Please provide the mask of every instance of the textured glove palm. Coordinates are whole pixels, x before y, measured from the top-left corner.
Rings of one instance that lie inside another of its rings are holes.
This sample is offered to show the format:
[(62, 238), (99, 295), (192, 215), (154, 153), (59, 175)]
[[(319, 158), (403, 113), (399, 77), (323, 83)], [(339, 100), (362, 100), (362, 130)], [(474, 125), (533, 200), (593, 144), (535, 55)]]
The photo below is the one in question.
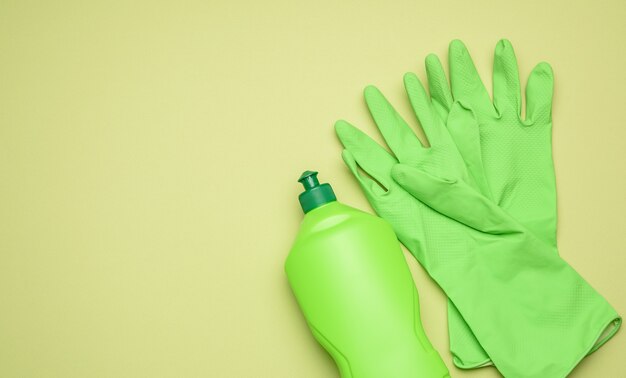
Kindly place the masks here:
[[(556, 229), (557, 219), (555, 179), (552, 160), (551, 139), (552, 120), (551, 115), (553, 84), (552, 70), (547, 63), (540, 63), (531, 72), (526, 89), (527, 110), (525, 119), (521, 114), (521, 94), (517, 62), (513, 48), (508, 40), (501, 40), (495, 48), (493, 74), (493, 102), (489, 96), (478, 74), (467, 49), (461, 41), (455, 40), (450, 44), (449, 57), (450, 86), (446, 78), (441, 64), (437, 56), (431, 55), (425, 60), (430, 92), (434, 107), (441, 118), (446, 121), (454, 99), (473, 109), (478, 123), (449, 129), (452, 137), (471, 170), (480, 160), (485, 180), (480, 192), (498, 205), (541, 240), (556, 248)], [(490, 364), (489, 358), (455, 308), (451, 303), (448, 311), (450, 343), (455, 365), (464, 368), (473, 368)]]

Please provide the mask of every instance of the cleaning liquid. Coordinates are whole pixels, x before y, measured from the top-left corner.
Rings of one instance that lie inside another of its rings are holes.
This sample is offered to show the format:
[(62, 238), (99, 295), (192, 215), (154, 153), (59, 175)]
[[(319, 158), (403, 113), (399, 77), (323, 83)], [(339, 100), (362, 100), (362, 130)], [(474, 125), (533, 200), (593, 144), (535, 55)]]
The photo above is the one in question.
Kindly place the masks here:
[(337, 364), (342, 378), (369, 378), (450, 377), (447, 368), (427, 338), (421, 325), (418, 295), (407, 264), (397, 239), (390, 225), (382, 219), (337, 202), (330, 184), (318, 184), (317, 172), (305, 171), (299, 180), (306, 190), (298, 197), (305, 215), (300, 229), (285, 265), (288, 280), (309, 326), (318, 342), (328, 351)]

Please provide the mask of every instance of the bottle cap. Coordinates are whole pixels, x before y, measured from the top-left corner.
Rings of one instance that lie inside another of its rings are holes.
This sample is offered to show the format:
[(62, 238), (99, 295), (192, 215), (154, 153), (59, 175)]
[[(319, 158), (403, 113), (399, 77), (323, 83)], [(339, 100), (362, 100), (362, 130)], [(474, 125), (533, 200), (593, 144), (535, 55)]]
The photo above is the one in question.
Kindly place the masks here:
[(312, 171), (304, 171), (298, 180), (304, 187), (306, 190), (299, 195), (299, 201), (304, 212), (307, 213), (312, 210), (325, 204), (331, 202), (336, 201), (336, 197), (331, 186), (327, 183), (321, 184), (320, 186), (317, 176), (318, 172)]

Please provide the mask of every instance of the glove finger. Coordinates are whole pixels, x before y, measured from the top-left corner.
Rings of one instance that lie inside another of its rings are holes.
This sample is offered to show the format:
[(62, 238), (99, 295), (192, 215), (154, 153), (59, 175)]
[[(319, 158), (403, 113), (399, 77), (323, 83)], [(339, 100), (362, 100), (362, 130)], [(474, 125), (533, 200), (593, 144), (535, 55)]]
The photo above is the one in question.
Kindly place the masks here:
[(435, 54), (429, 54), (426, 59), (425, 63), (429, 89), (430, 94), (433, 106), (442, 120), (446, 122), (453, 100), (452, 93), (447, 78), (440, 60)]
[[(367, 135), (357, 128), (345, 121), (341, 120), (335, 123), (335, 129), (338, 136), (345, 149), (343, 158), (347, 165), (366, 191), (370, 194), (375, 194), (379, 195), (387, 191), (393, 183), (390, 175), (391, 169), (397, 162), (387, 151)], [(375, 180), (360, 175), (357, 168), (357, 163), (366, 173)]]
[(552, 103), (554, 82), (552, 68), (548, 63), (542, 62), (537, 65), (532, 71), (529, 77), (526, 89), (526, 96), (527, 106), (525, 123), (529, 125), (535, 123), (551, 123), (551, 117)]
[(480, 78), (469, 53), (464, 44), (459, 40), (453, 40), (449, 47), (449, 55), (450, 77), (452, 93), (455, 100), (465, 100), (477, 113), (492, 116), (496, 116), (497, 114), (490, 98)]
[(503, 39), (498, 42), (495, 50), (493, 72), (493, 85), (494, 105), (500, 115), (506, 112), (520, 116), (521, 102), (521, 95), (518, 66), (514, 50), (509, 40)]
[(448, 120), (447, 125), (448, 130), (460, 153), (464, 161), (473, 186), (481, 193), (490, 199), (492, 198), (485, 174), (483, 165), (479, 126), (475, 116), (472, 110), (461, 102), (457, 101), (452, 106)]
[(392, 179), (417, 199), (436, 211), (469, 227), (485, 233), (496, 234), (505, 234), (522, 232), (517, 223), (495, 204), (462, 181), (445, 179), (434, 176), (422, 170), (402, 164), (398, 164), (392, 168)]
[(391, 150), (400, 162), (409, 162), (414, 161), (415, 156), (423, 148), (422, 144), (410, 127), (377, 88), (373, 86), (367, 86), (364, 92), (366, 103), (373, 118), (383, 137)]
[(412, 107), (415, 114), (431, 146), (439, 143), (442, 139), (443, 123), (437, 114), (419, 78), (414, 73), (408, 73), (404, 75), (404, 85)]

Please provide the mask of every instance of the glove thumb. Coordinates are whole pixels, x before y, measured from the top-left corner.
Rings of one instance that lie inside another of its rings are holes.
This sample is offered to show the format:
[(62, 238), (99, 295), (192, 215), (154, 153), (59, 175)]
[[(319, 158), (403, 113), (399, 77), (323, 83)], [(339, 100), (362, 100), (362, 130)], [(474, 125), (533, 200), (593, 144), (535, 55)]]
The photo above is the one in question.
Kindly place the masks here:
[(519, 233), (524, 230), (518, 223), (499, 207), (463, 181), (436, 177), (420, 169), (402, 164), (396, 164), (392, 169), (392, 177), (400, 186), (414, 197), (436, 211), (469, 227), (485, 233), (501, 235), (506, 234)]

